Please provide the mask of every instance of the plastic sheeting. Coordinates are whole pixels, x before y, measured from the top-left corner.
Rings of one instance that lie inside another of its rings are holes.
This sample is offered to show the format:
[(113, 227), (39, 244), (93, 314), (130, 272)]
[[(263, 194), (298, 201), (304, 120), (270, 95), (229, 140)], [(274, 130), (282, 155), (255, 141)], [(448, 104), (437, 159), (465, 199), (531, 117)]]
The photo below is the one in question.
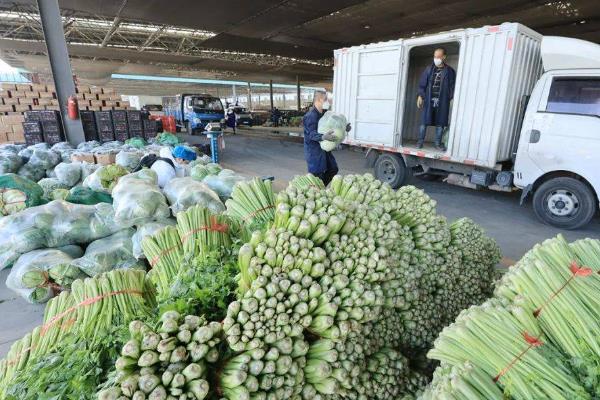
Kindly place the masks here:
[(205, 184), (190, 177), (174, 178), (165, 186), (164, 190), (174, 215), (181, 211), (186, 211), (190, 206), (199, 205), (205, 207), (215, 214), (223, 212), (225, 208), (218, 195)]

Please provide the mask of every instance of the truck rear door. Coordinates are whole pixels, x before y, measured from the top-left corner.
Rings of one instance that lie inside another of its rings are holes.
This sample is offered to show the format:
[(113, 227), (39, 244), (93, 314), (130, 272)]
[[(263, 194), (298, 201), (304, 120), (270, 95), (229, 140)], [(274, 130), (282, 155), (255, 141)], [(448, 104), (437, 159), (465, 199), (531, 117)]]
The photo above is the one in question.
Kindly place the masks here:
[[(336, 76), (334, 80), (334, 107), (336, 112), (340, 112), (347, 116), (353, 127), (349, 137), (359, 144), (368, 144), (388, 146), (394, 146), (400, 71), (403, 52), (401, 45), (396, 44), (392, 46), (372, 47), (358, 50), (354, 50), (353, 54), (344, 54), (343, 50), (336, 58)], [(349, 103), (346, 99), (352, 99)]]

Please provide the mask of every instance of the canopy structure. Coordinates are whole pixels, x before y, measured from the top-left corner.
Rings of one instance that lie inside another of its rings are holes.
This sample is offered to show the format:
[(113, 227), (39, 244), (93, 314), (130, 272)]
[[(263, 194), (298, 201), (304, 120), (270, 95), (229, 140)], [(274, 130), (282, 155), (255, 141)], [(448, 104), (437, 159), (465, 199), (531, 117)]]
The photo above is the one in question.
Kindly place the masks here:
[[(153, 0), (59, 0), (65, 33), (75, 73), (79, 79), (93, 83), (109, 84), (112, 73), (128, 73), (233, 80), (292, 83), (299, 77), (302, 83), (323, 86), (331, 85), (332, 69), (332, 51), (336, 48), (466, 27), (474, 27), (508, 21), (520, 22), (546, 35), (560, 35), (600, 42), (600, 17), (597, 0), (546, 0), (542, 1), (520, 0), (468, 0), (452, 1), (424, 0), (417, 2), (406, 0), (264, 0), (217, 2), (174, 0), (168, 2)], [(0, 57), (15, 67), (22, 67), (34, 72), (47, 73), (48, 67), (37, 8), (33, 0), (0, 0)]]

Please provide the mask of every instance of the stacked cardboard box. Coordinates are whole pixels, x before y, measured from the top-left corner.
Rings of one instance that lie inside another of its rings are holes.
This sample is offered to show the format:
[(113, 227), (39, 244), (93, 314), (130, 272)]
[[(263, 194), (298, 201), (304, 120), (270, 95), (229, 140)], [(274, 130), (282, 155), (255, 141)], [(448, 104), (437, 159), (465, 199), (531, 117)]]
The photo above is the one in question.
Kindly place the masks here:
[[(38, 84), (24, 84), (0, 83), (0, 143), (9, 142), (24, 142), (25, 138), (22, 123), (24, 119), (23, 114), (28, 111), (60, 111), (60, 105), (57, 99), (54, 85)], [(113, 88), (109, 88), (81, 85), (77, 85), (76, 94), (80, 111), (92, 111), (125, 110), (129, 109), (129, 103), (123, 101)], [(85, 122), (81, 119), (85, 129)]]

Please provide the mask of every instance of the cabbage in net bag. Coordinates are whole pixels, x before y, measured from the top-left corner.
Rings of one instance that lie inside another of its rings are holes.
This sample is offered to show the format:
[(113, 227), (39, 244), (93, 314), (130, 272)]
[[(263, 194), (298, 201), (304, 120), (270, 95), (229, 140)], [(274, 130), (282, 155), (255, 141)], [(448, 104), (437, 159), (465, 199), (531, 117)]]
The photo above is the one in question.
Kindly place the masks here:
[(63, 184), (56, 178), (44, 178), (38, 181), (38, 185), (43, 189), (44, 195), (45, 198), (50, 199), (54, 190), (59, 189), (69, 189), (69, 186)]
[(341, 114), (336, 114), (331, 111), (327, 111), (320, 119), (318, 125), (318, 133), (325, 134), (332, 130), (336, 140), (334, 141), (328, 141), (324, 140), (320, 142), (320, 145), (323, 150), (328, 152), (334, 150), (336, 146), (342, 142), (346, 136), (346, 130), (347, 122), (346, 117)]
[(20, 212), (0, 219), (0, 269), (11, 266), (21, 254), (42, 248), (51, 248), (63, 246), (70, 244), (85, 244), (110, 235), (133, 224), (119, 225), (114, 220), (114, 212), (111, 204), (101, 203), (92, 206), (75, 204), (60, 200), (54, 200), (47, 204), (29, 208)]
[(71, 264), (75, 257), (79, 257), (84, 254), (80, 247), (71, 245), (56, 249), (49, 249), (35, 250), (21, 255), (13, 266), (6, 282), (7, 287), (15, 292), (31, 303), (43, 303), (47, 301), (69, 285), (76, 279), (86, 277), (83, 272)]
[(5, 150), (0, 152), (0, 174), (12, 173), (16, 173), (23, 164), (22, 158), (15, 153)]
[(114, 164), (102, 166), (85, 178), (82, 184), (85, 187), (98, 191), (102, 191), (110, 194), (120, 178), (128, 174), (127, 170), (121, 166)]
[(0, 175), (0, 215), (6, 215), (13, 214), (26, 208), (36, 206), (42, 203), (44, 192), (42, 188), (36, 183), (30, 180), (15, 174), (8, 174)]
[(196, 205), (202, 206), (210, 210), (213, 214), (217, 214), (223, 212), (225, 208), (218, 195), (205, 184), (190, 177), (173, 178), (163, 190), (168, 200), (174, 215), (181, 211), (185, 211), (190, 207)]
[(132, 171), (138, 164), (144, 154), (140, 151), (129, 151), (121, 150), (116, 156), (116, 164), (121, 166), (128, 170), (128, 171)]
[(165, 220), (150, 222), (146, 223), (138, 227), (136, 232), (132, 238), (133, 254), (136, 259), (146, 258), (143, 252), (141, 245), (142, 242), (145, 237), (153, 235), (160, 230), (167, 226), (176, 226), (176, 220), (172, 219), (167, 219)]
[[(234, 186), (239, 182), (245, 181), (245, 178), (238, 175), (232, 174), (224, 174), (220, 173), (219, 175), (210, 175), (205, 177), (202, 181), (204, 183), (212, 190), (216, 193), (222, 201), (226, 201), (231, 196)], [(223, 170), (224, 172), (229, 170)]]
[(112, 191), (115, 220), (119, 223), (128, 223), (136, 225), (151, 220), (155, 220), (164, 219), (170, 217), (170, 211), (165, 198), (157, 184), (157, 175), (152, 169), (144, 169), (142, 170), (122, 177)]
[(114, 234), (105, 238), (99, 239), (89, 244), (83, 256), (73, 261), (72, 264), (89, 276), (93, 276), (116, 269), (127, 268), (145, 269), (145, 265), (141, 263), (133, 256), (132, 245), (132, 237), (135, 232), (134, 228), (128, 228)]

